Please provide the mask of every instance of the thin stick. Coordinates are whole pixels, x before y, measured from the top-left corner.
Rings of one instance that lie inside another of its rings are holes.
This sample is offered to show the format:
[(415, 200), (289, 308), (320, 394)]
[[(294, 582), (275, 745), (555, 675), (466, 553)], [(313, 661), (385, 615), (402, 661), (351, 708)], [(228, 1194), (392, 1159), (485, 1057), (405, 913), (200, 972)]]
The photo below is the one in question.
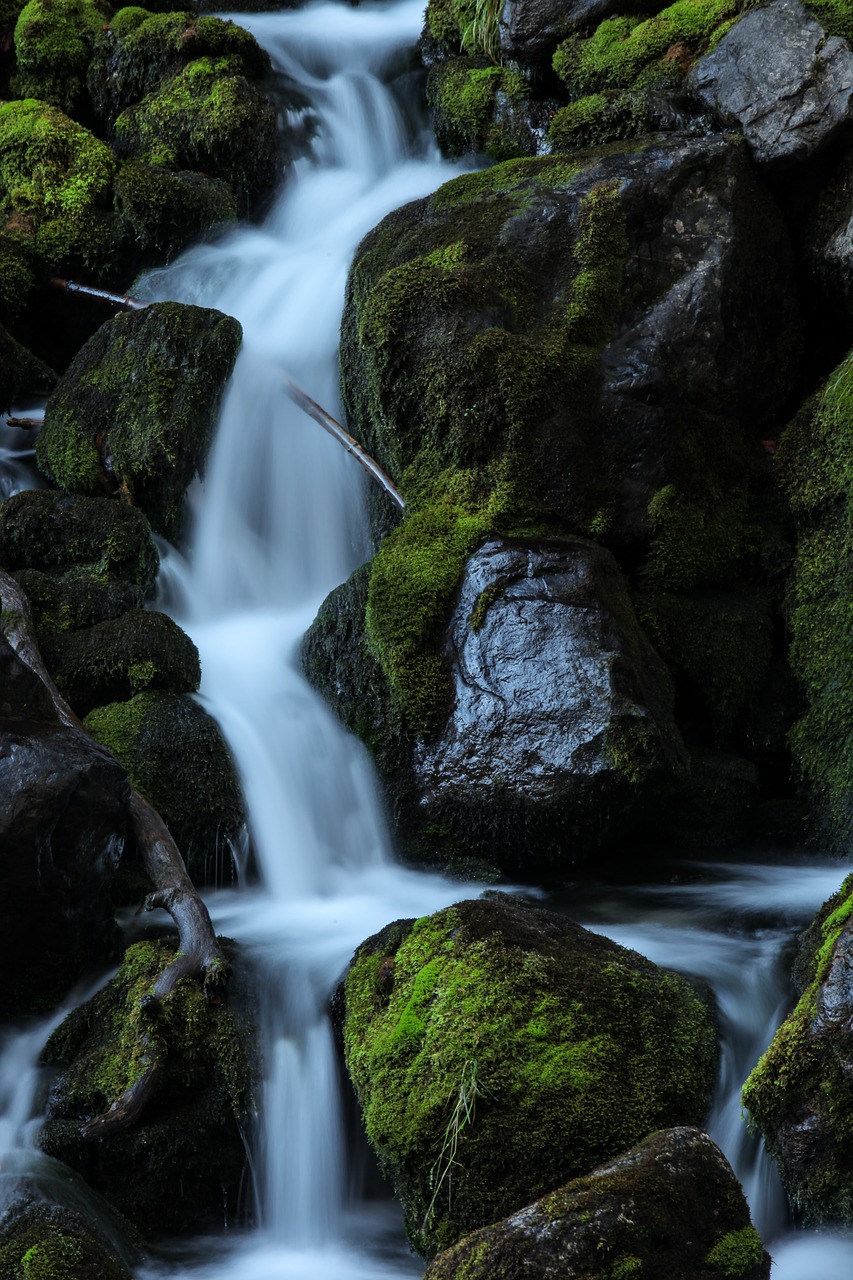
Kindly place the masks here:
[(108, 291), (91, 286), (83, 285), (63, 278), (55, 277), (50, 280), (51, 286), (73, 296), (81, 296), (110, 305), (121, 307), (128, 310), (139, 310), (146, 309), (151, 303), (126, 295), (115, 294)]
[(289, 378), (283, 377), (285, 388), (290, 398), (343, 446), (346, 451), (353, 455), (360, 464), (388, 495), (401, 511), (405, 509), (405, 501), (389, 476), (379, 465), (346, 430), (343, 426), (296, 384)]

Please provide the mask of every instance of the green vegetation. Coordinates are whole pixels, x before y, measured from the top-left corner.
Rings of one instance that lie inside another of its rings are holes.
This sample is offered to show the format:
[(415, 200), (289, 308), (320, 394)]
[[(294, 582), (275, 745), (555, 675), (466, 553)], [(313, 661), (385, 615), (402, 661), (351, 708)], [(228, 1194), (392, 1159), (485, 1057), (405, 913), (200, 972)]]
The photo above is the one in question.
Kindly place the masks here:
[(29, 0), (18, 18), (14, 34), (17, 69), (12, 82), (13, 91), (18, 98), (34, 98), (58, 107), (69, 115), (75, 115), (83, 106), (86, 95), (86, 73), (96, 40), (108, 22), (112, 11), (105, 0)]
[(710, 1266), (732, 1280), (751, 1274), (761, 1263), (764, 1257), (764, 1250), (761, 1238), (753, 1226), (747, 1226), (738, 1230), (730, 1232), (721, 1238), (707, 1255), (707, 1261)]
[(11, 1215), (0, 1232), (0, 1272), (5, 1280), (89, 1280), (96, 1275), (99, 1280), (131, 1280), (131, 1273), (121, 1260), (97, 1238), (77, 1214), (44, 1205), (28, 1209), (21, 1215)]
[(126, 233), (143, 251), (160, 261), (169, 259), (186, 246), (237, 218), (237, 207), (231, 190), (224, 182), (193, 172), (174, 173), (164, 168), (129, 160), (121, 168), (115, 183), (116, 205)]
[(428, 93), (437, 138), (445, 154), (453, 156), (469, 151), (482, 152), (498, 161), (528, 154), (532, 147), (531, 135), (525, 127), (523, 109), (529, 95), (528, 83), (516, 72), (496, 66), (481, 67), (464, 58), (456, 58), (438, 63), (430, 76)]
[(557, 917), (508, 903), (466, 902), (427, 918), (395, 924), (360, 948), (346, 981), (345, 1049), (347, 1065), (362, 1105), (367, 1135), (402, 1199), (410, 1238), (422, 1253), (444, 1248), (466, 1232), (498, 1218), (624, 1148), (660, 1124), (701, 1122), (714, 1074), (715, 1034), (706, 1008), (684, 980)]

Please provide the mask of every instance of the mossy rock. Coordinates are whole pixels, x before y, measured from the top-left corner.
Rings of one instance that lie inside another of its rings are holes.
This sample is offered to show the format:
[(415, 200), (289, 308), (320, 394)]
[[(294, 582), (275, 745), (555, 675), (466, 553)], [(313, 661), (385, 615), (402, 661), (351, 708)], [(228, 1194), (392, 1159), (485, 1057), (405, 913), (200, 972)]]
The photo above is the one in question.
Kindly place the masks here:
[(44, 475), (65, 492), (92, 495), (121, 491), (148, 515), (154, 528), (173, 540), (180, 534), (184, 516), (184, 497), (187, 486), (203, 465), (211, 438), (221, 393), (235, 361), (242, 334), (239, 322), (217, 311), (174, 303), (156, 303), (141, 311), (121, 314), (104, 324), (79, 352), (46, 405), (44, 426), (37, 442), (37, 461)]
[(142, 608), (145, 594), (135, 585), (118, 580), (114, 580), (90, 567), (81, 566), (57, 575), (46, 574), (38, 570), (19, 570), (13, 576), (27, 596), (37, 633), (43, 637), (66, 631), (78, 631)]
[[(25, 223), (16, 231), (0, 233), (0, 318), (7, 323), (13, 323), (19, 316), (36, 281), (37, 263), (31, 226)], [(8, 354), (3, 361), (3, 368), (14, 369), (17, 361)], [(12, 344), (15, 340), (10, 337), (5, 340)], [(21, 389), (28, 389), (25, 383)]]
[(716, 1050), (713, 1020), (704, 1001), (684, 979), (556, 915), (503, 900), (462, 902), (432, 916), (393, 924), (358, 948), (345, 982), (343, 1031), (347, 1066), (362, 1108), (367, 1135), (402, 1202), (409, 1237), (419, 1251), (429, 1255), (588, 1170), (664, 1124), (700, 1123), (706, 1112), (715, 1076)]
[(428, 95), (437, 139), (444, 153), (450, 156), (458, 156), (468, 152), (481, 152), (498, 161), (536, 153), (536, 136), (529, 113), (530, 90), (526, 81), (518, 72), (497, 66), (481, 65), (470, 59), (454, 58), (438, 63), (431, 71), (428, 84)]
[(15, 1205), (5, 1212), (0, 1232), (0, 1272), (5, 1280), (94, 1280), (131, 1280), (131, 1264), (138, 1260), (137, 1252), (128, 1244), (118, 1252), (101, 1225), (73, 1209), (44, 1202), (18, 1210)]
[(696, 1129), (679, 1128), (657, 1132), (632, 1149), (508, 1218), (475, 1232), (434, 1260), (425, 1272), (425, 1280), (544, 1280), (557, 1275), (575, 1280), (697, 1280), (769, 1280), (771, 1261), (750, 1219), (745, 1197), (726, 1158), (707, 1135)]
[(17, 70), (12, 79), (12, 89), (16, 97), (37, 99), (57, 107), (70, 116), (77, 117), (86, 106), (86, 73), (95, 43), (112, 16), (112, 8), (103, 0), (28, 0), (17, 21), (14, 38)]
[(263, 77), (271, 70), (269, 57), (250, 33), (232, 22), (209, 16), (200, 17), (190, 12), (153, 13), (147, 9), (133, 6), (119, 9), (101, 36), (89, 72), (89, 88), (100, 116), (111, 126), (124, 108), (157, 91), (188, 64), (200, 58), (213, 59), (219, 74), (238, 74), (253, 80)]
[(243, 215), (269, 196), (275, 184), (277, 147), (275, 110), (262, 91), (242, 74), (235, 74), (229, 58), (199, 57), (185, 66), (163, 86), (121, 112), (115, 123), (115, 146), (119, 154), (177, 170), (196, 170), (215, 175), (230, 186)]
[(791, 732), (791, 749), (813, 799), (815, 835), (831, 848), (847, 851), (853, 831), (853, 629), (850, 624), (853, 593), (848, 567), (853, 550), (853, 464), (853, 356), (848, 355), (829, 377), (822, 388), (806, 402), (782, 436), (775, 469), (797, 525), (797, 547), (790, 589), (791, 667), (804, 689), (807, 708)]
[(169, 260), (188, 245), (236, 220), (237, 208), (230, 188), (223, 181), (193, 172), (173, 172), (162, 167), (129, 160), (122, 166), (116, 181), (116, 203), (126, 235), (138, 246), (144, 257), (160, 262)]
[(169, 827), (196, 885), (220, 885), (232, 882), (231, 842), (236, 842), (245, 824), (245, 810), (232, 759), (215, 721), (192, 699), (163, 691), (141, 692), (130, 700), (96, 708), (85, 717), (85, 728), (121, 762), (134, 786), (149, 799)]
[[(56, 383), (56, 375), (43, 362), (13, 337), (4, 327), (0, 324), (0, 412), (7, 412), (22, 394), (47, 390)], [(24, 286), (25, 290), (32, 281), (29, 277)]]
[(109, 267), (119, 242), (118, 223), (112, 210), (113, 186), (117, 163), (109, 147), (54, 106), (32, 99), (0, 103), (0, 213), (32, 244), (39, 279), (60, 272), (85, 271), (97, 277)]
[[(71, 1013), (49, 1039), (41, 1060), (61, 1068), (53, 1084), (40, 1146), (78, 1171), (148, 1237), (221, 1226), (238, 1214), (246, 1157), (242, 1131), (253, 1105), (254, 1073), (250, 1028), (239, 1020), (226, 1004), (208, 1004), (199, 982), (184, 978), (153, 1017), (145, 1001), (155, 978), (174, 957), (174, 946), (164, 942), (142, 942), (130, 947), (116, 976), (97, 995)], [(108, 1142), (92, 1143), (80, 1138), (80, 1124), (106, 1111), (154, 1060), (161, 1065), (160, 1087), (133, 1128), (110, 1135)]]
[(745, 1084), (742, 1101), (779, 1168), (783, 1186), (799, 1218), (807, 1224), (836, 1223), (853, 1226), (853, 1166), (850, 1155), (853, 1138), (853, 1087), (848, 1066), (853, 1045), (849, 976), (853, 946), (853, 877), (848, 877), (837, 894), (824, 907), (809, 932), (795, 972), (802, 995)]
[(12, 496), (0, 506), (0, 561), (10, 570), (37, 570), (58, 577), (72, 569), (88, 569), (93, 576), (134, 586), (146, 594), (153, 585), (160, 562), (143, 512), (126, 504), (103, 498), (82, 498), (48, 490), (27, 490)]
[(42, 656), (59, 690), (80, 717), (94, 708), (131, 697), (144, 690), (170, 690), (178, 693), (196, 691), (200, 680), (200, 666), (197, 649), (190, 639), (168, 615), (139, 608), (83, 630), (60, 633), (41, 637)]

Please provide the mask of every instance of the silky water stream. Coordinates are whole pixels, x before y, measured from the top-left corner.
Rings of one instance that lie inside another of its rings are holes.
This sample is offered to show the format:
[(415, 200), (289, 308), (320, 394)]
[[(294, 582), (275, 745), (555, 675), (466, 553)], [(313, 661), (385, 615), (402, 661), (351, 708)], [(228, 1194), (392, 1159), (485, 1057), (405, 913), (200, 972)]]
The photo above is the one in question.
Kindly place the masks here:
[[(199, 247), (145, 281), (146, 296), (216, 306), (243, 322), (244, 344), (228, 391), (203, 487), (195, 489), (192, 546), (186, 562), (169, 549), (161, 571), (162, 601), (199, 646), (204, 674), (201, 697), (223, 727), (243, 780), (262, 887), (218, 892), (208, 899), (218, 930), (236, 938), (259, 980), (265, 1077), (252, 1164), (257, 1229), (194, 1242), (167, 1263), (147, 1263), (138, 1280), (168, 1277), (201, 1280), (395, 1280), (419, 1275), (423, 1266), (407, 1250), (396, 1208), (388, 1202), (363, 1200), (348, 1180), (334, 1048), (324, 1009), (329, 992), (357, 943), (392, 919), (428, 913), (478, 890), (394, 865), (369, 761), (299, 674), (299, 641), (324, 598), (368, 553), (357, 465), (282, 394), (286, 374), (334, 413), (337, 405), (337, 341), (347, 269), (358, 240), (390, 210), (435, 188), (458, 171), (441, 160), (392, 87), (423, 24), (423, 0), (400, 0), (377, 7), (324, 4), (274, 15), (240, 16), (310, 103), (294, 122), (314, 132), (309, 155), (290, 166), (284, 192), (262, 227), (236, 231), (216, 244)], [(716, 989), (723, 1021), (724, 1062), (711, 1128), (745, 1183), (756, 1219), (777, 1258), (776, 1280), (839, 1280), (853, 1275), (853, 1244), (844, 1238), (807, 1233), (781, 1238), (785, 1206), (768, 1164), (741, 1121), (739, 1086), (770, 1037), (788, 998), (783, 957), (788, 942), (844, 877), (843, 867), (732, 865), (706, 869), (694, 884), (573, 895), (563, 906), (573, 916), (660, 962), (707, 978)], [(33, 1151), (34, 1063), (49, 1027), (9, 1035), (0, 1047), (0, 1168), (13, 1180), (30, 1159), (45, 1177), (51, 1172)], [(8, 491), (23, 483), (19, 442), (1, 438)]]

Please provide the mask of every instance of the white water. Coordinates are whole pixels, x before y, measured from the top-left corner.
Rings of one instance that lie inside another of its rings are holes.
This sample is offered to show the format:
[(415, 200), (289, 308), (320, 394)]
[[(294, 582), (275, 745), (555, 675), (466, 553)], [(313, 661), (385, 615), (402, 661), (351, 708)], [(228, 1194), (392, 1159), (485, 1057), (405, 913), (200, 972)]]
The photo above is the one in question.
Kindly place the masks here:
[[(393, 208), (433, 189), (452, 174), (425, 138), (413, 139), (376, 73), (419, 34), (424, 0), (406, 0), (374, 9), (324, 5), (299, 12), (237, 19), (254, 30), (280, 66), (306, 88), (319, 124), (312, 155), (290, 171), (285, 191), (263, 228), (240, 230), (215, 246), (201, 247), (147, 281), (148, 295), (215, 305), (243, 321), (245, 337), (203, 489), (195, 493), (197, 516), (189, 565), (169, 555), (162, 575), (171, 608), (201, 648), (205, 699), (227, 734), (244, 782), (263, 889), (216, 896), (211, 903), (218, 929), (240, 939), (262, 973), (267, 1070), (256, 1173), (260, 1230), (193, 1246), (192, 1259), (165, 1268), (165, 1274), (207, 1280), (388, 1280), (421, 1272), (401, 1241), (399, 1219), (353, 1198), (345, 1183), (336, 1071), (323, 1001), (356, 944), (394, 918), (431, 911), (466, 894), (465, 888), (393, 866), (369, 763), (298, 674), (299, 639), (328, 591), (344, 579), (365, 553), (360, 480), (352, 461), (281, 394), (283, 370), (335, 414), (338, 328), (347, 268), (359, 238)], [(705, 885), (675, 889), (661, 899), (634, 890), (630, 904), (606, 895), (611, 918), (594, 926), (662, 962), (703, 975), (715, 985), (724, 1019), (724, 1073), (710, 1127), (745, 1182), (756, 1219), (773, 1241), (776, 1280), (829, 1280), (853, 1274), (853, 1244), (825, 1234), (781, 1237), (782, 1201), (768, 1165), (746, 1133), (737, 1102), (740, 1085), (771, 1035), (786, 998), (781, 952), (786, 941), (841, 881), (839, 868), (731, 868)], [(44, 1031), (9, 1038), (0, 1057), (0, 1154), (3, 1168), (15, 1173), (31, 1148), (35, 1061)]]

